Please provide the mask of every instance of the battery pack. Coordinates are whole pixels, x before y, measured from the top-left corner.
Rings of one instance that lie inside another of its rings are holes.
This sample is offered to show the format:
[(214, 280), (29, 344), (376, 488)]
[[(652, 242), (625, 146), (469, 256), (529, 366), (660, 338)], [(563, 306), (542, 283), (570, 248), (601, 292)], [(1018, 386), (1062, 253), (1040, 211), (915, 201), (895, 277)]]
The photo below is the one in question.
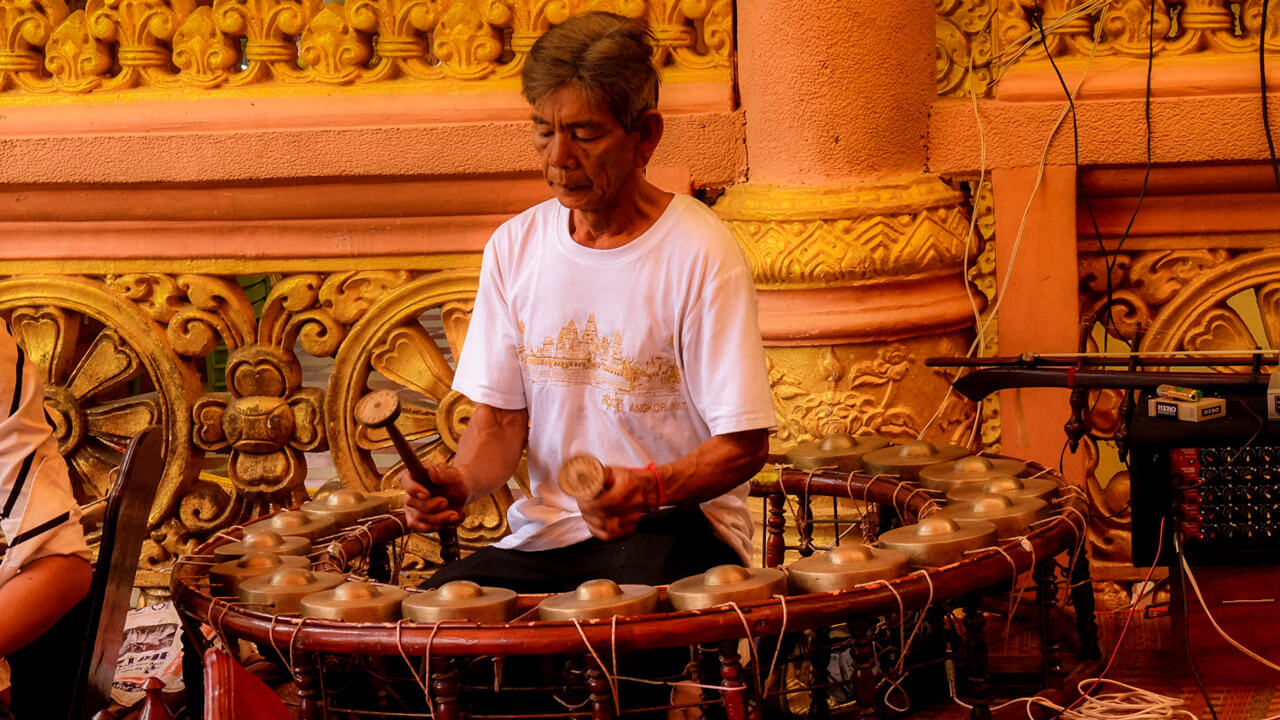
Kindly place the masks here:
[(1204, 398), (1197, 400), (1183, 400), (1157, 397), (1149, 398), (1149, 416), (1173, 419), (1189, 422), (1199, 422), (1219, 418), (1225, 416), (1225, 400), (1221, 398)]

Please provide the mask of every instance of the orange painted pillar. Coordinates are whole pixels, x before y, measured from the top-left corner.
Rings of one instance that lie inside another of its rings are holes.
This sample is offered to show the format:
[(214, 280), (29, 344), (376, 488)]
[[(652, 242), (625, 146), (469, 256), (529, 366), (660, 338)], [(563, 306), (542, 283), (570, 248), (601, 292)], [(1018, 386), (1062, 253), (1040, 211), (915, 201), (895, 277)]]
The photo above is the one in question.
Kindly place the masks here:
[(729, 188), (716, 206), (745, 249), (755, 277), (779, 423), (774, 449), (838, 431), (954, 441), (969, 438), (973, 407), (954, 398), (945, 402), (949, 377), (922, 365), (928, 356), (964, 354), (972, 336), (973, 317), (961, 271), (968, 220), (960, 193), (925, 171), (929, 108), (935, 96), (935, 20), (932, 0), (899, 0), (887, 3), (841, 0), (816, 4), (774, 0), (744, 0), (738, 4), (738, 66), (741, 101), (746, 123), (748, 181)]
[[(997, 282), (1003, 282), (1012, 263), (1012, 272), (999, 293), (1003, 296), (997, 321), (1000, 355), (1015, 355), (1024, 352), (1075, 352), (1079, 333), (1075, 167), (1069, 166), (1048, 166), (1033, 198), (1038, 166), (1000, 169), (992, 171), (997, 244)], [(1003, 451), (1056, 468), (1061, 455), (1068, 476), (1076, 482), (1082, 480), (1083, 454), (1062, 456), (1065, 437), (1063, 427), (1069, 417), (1068, 390), (1031, 389), (1001, 393)], [(1026, 219), (1020, 242), (1016, 239), (1025, 212)]]

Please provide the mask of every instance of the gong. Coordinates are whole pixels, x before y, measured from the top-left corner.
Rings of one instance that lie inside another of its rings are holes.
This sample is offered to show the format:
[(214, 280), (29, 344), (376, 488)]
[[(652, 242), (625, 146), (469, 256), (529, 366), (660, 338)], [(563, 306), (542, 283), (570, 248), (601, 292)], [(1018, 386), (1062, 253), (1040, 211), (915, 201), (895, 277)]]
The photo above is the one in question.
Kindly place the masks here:
[(787, 567), (787, 574), (791, 589), (798, 593), (810, 593), (846, 590), (863, 583), (881, 580), (890, 580), (906, 574), (910, 571), (910, 558), (905, 552), (884, 548), (877, 548), (855, 543), (838, 545), (826, 552), (798, 560)]
[(345, 581), (345, 576), (339, 573), (315, 572), (302, 568), (281, 568), (274, 573), (245, 580), (239, 585), (239, 598), (243, 603), (271, 606), (277, 614), (290, 614), (299, 612), (301, 601), (305, 596), (330, 589)]
[(920, 470), (930, 465), (955, 459), (964, 456), (970, 452), (966, 447), (949, 444), (941, 444), (918, 440), (913, 440), (901, 444), (872, 451), (862, 456), (863, 472), (874, 475), (884, 474), (898, 476), (905, 481), (915, 481)]
[(872, 451), (887, 447), (890, 443), (887, 439), (872, 435), (854, 436), (844, 433), (836, 433), (815, 441), (800, 443), (786, 452), (787, 461), (798, 468), (808, 470), (833, 466), (838, 470), (845, 472), (855, 471), (862, 467), (862, 457)]
[(210, 569), (210, 586), (217, 596), (236, 596), (241, 582), (251, 578), (269, 574), (283, 567), (310, 568), (310, 562), (305, 556), (281, 555), (260, 551), (250, 551), (234, 559), (215, 564)]
[(387, 512), (390, 503), (387, 498), (375, 495), (367, 495), (351, 489), (343, 488), (331, 492), (321, 499), (301, 504), (301, 510), (308, 515), (332, 519), (338, 528), (345, 528), (366, 517)]
[(775, 568), (746, 568), (735, 565), (721, 565), (710, 569), (699, 575), (684, 578), (671, 583), (668, 589), (668, 598), (672, 606), (680, 610), (688, 610), (710, 607), (730, 602), (742, 603), (768, 599), (774, 595), (786, 593), (787, 584), (785, 572)]
[(604, 619), (616, 616), (629, 616), (649, 614), (655, 611), (658, 597), (656, 589), (648, 585), (628, 584), (620, 585), (611, 580), (599, 579), (584, 582), (573, 591), (548, 597), (538, 605), (539, 618), (543, 620), (571, 620)]
[(922, 468), (919, 472), (919, 482), (923, 487), (941, 491), (945, 494), (960, 486), (979, 486), (986, 481), (1000, 477), (1015, 476), (1025, 471), (1026, 465), (1023, 461), (972, 455), (947, 462), (942, 462)]
[(401, 617), (401, 603), (409, 593), (402, 588), (355, 581), (341, 583), (332, 589), (316, 592), (303, 597), (300, 602), (301, 616), (327, 619), (353, 623), (368, 622), (394, 622)]
[(421, 593), (412, 593), (402, 602), (402, 614), (407, 619), (420, 622), (460, 621), (491, 624), (504, 623), (516, 616), (518, 595), (513, 591), (505, 588), (487, 587), (465, 580), (455, 580)]
[(1012, 499), (1033, 498), (1047, 502), (1056, 496), (1060, 486), (1057, 482), (1046, 478), (1020, 478), (1012, 476), (1003, 476), (990, 479), (977, 486), (963, 485), (955, 488), (947, 493), (947, 500), (956, 503), (971, 501), (984, 494), (992, 494), (1003, 495)]
[(295, 536), (285, 537), (271, 530), (263, 529), (250, 530), (246, 529), (243, 534), (242, 540), (218, 546), (212, 551), (215, 557), (223, 560), (238, 557), (250, 551), (257, 551), (283, 555), (306, 555), (312, 548), (311, 541), (304, 537)]
[(1025, 534), (1030, 523), (1048, 516), (1049, 512), (1048, 504), (1042, 500), (1031, 498), (1012, 499), (1004, 495), (992, 494), (982, 494), (971, 500), (948, 506), (938, 511), (937, 516), (949, 517), (958, 520), (980, 520), (990, 522), (996, 526), (998, 538), (1002, 539)]
[(881, 547), (905, 552), (911, 559), (912, 565), (922, 568), (940, 567), (961, 560), (965, 551), (993, 546), (997, 540), (995, 524), (984, 520), (963, 520), (936, 514), (917, 523), (893, 529), (880, 535), (879, 542)]
[(269, 518), (247, 526), (245, 531), (254, 530), (270, 530), (284, 537), (295, 536), (305, 537), (313, 542), (322, 537), (332, 534), (336, 529), (336, 525), (332, 518), (319, 515), (312, 515), (296, 510), (286, 510), (277, 513)]

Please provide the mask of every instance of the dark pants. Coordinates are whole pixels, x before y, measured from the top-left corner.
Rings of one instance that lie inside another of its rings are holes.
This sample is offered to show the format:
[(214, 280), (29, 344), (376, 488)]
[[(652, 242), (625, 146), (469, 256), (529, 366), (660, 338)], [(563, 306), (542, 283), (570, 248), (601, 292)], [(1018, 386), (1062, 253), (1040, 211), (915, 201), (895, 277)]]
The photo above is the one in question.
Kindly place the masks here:
[[(555, 593), (571, 591), (585, 581), (606, 578), (621, 584), (663, 585), (722, 564), (741, 564), (738, 554), (716, 536), (708, 520), (700, 510), (672, 510), (644, 519), (634, 533), (624, 538), (607, 542), (593, 538), (565, 548), (529, 552), (488, 547), (440, 569), (422, 585), (431, 589), (453, 580), (470, 580), (484, 586), (502, 587), (522, 593)], [(679, 675), (690, 658), (686, 648), (660, 648), (621, 655), (619, 671), (622, 675), (669, 677)], [(565, 658), (511, 658), (506, 659), (506, 675), (519, 685), (529, 681), (553, 686), (562, 675)], [(670, 691), (667, 687), (624, 682), (620, 692), (625, 708), (658, 707), (667, 705)], [(539, 707), (537, 699), (518, 699), (511, 697), (479, 709), (492, 712), (519, 711), (564, 711), (558, 706)], [(608, 648), (595, 648), (606, 658)]]
[(572, 591), (582, 582), (604, 578), (623, 584), (663, 585), (722, 564), (740, 564), (741, 560), (731, 548), (716, 536), (708, 520), (699, 509), (669, 511), (644, 519), (635, 532), (621, 539), (606, 542), (593, 538), (564, 548), (530, 552), (489, 547), (443, 567), (422, 585), (432, 589), (452, 580), (470, 580), (484, 586), (502, 587), (521, 593), (556, 593)]

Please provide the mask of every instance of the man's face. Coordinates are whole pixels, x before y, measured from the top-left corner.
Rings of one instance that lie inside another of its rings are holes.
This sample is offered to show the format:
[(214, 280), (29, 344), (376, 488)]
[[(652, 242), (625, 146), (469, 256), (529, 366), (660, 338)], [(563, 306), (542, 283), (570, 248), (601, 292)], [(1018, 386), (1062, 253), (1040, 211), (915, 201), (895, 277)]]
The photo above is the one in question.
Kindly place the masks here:
[(576, 86), (566, 85), (550, 93), (535, 106), (533, 116), (534, 144), (539, 154), (544, 175), (556, 198), (570, 210), (595, 211), (608, 210), (616, 204), (619, 191), (635, 170), (643, 166), (638, 154), (639, 133), (626, 131), (608, 109), (602, 105), (589, 103), (583, 92)]

